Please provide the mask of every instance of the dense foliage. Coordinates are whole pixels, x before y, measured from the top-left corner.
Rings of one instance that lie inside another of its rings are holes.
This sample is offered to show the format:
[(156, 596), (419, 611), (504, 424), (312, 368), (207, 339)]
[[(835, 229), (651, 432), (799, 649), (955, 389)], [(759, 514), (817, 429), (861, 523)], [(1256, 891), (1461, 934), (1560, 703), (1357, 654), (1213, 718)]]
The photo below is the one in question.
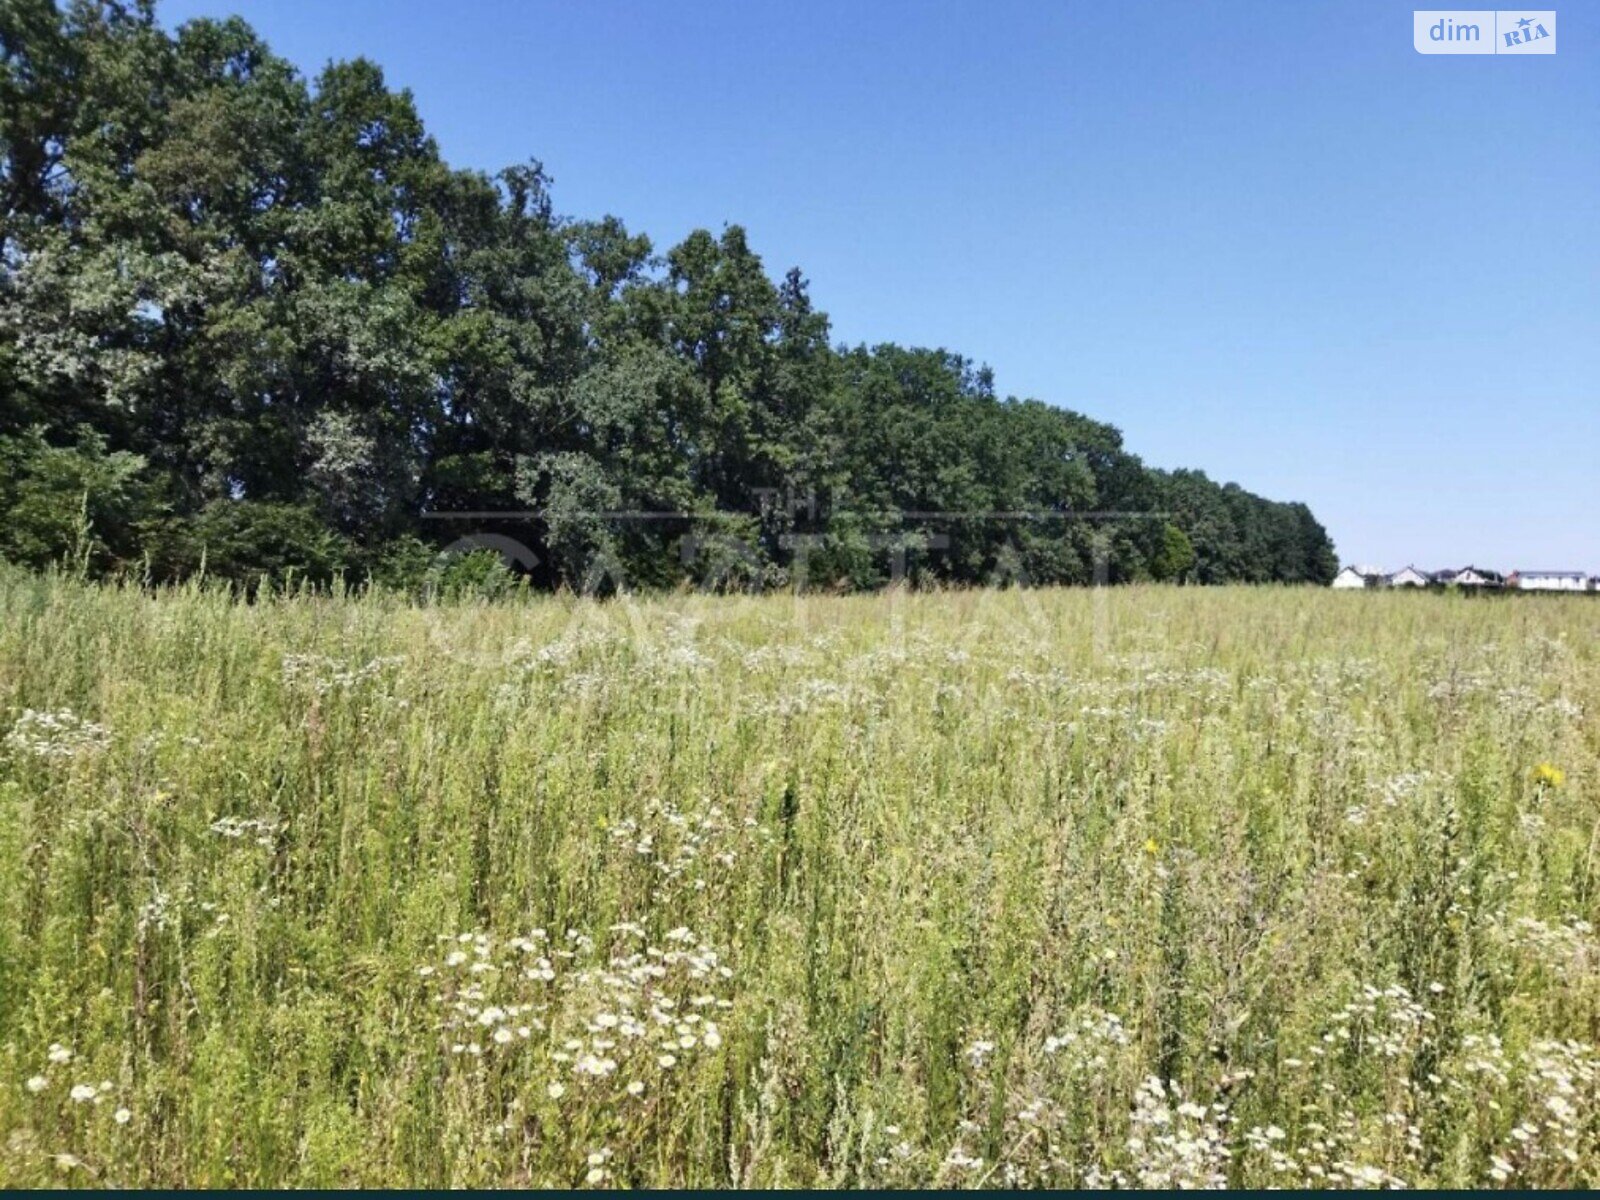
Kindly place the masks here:
[[(1126, 451), (1116, 428), (1038, 402), (999, 398), (988, 373), (947, 352), (890, 346), (837, 348), (797, 269), (774, 284), (740, 227), (696, 232), (663, 255), (616, 219), (560, 218), (537, 162), (486, 175), (447, 167), (406, 92), (392, 91), (370, 61), (335, 62), (309, 83), (238, 20), (192, 22), (169, 34), (148, 4), (6, 0), (0, 7), (0, 462), (0, 556), (35, 565), (71, 556), (92, 571), (132, 570), (151, 577), (350, 574), (411, 583), (466, 527), (426, 513), (536, 511), (537, 519), (472, 527), (527, 542), (535, 581), (583, 586), (602, 580), (667, 585), (686, 576), (733, 586), (795, 578), (867, 587), (884, 581), (896, 560), (931, 579), (1326, 581), (1336, 568), (1328, 536), (1304, 505), (1271, 502), (1193, 472), (1155, 472)], [(1064, 514), (932, 520), (904, 513)], [(681, 512), (679, 519), (639, 521), (610, 513)]]

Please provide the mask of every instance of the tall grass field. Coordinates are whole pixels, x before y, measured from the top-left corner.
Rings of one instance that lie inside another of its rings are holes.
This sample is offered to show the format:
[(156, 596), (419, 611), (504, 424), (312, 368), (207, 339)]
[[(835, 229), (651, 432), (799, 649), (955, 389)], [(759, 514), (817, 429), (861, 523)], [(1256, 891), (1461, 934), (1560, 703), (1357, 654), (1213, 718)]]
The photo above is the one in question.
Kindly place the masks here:
[(1600, 1183), (1600, 605), (1589, 600), (1154, 587), (833, 597), (548, 599), (428, 607), (374, 595), (236, 599), (197, 587), (158, 594), (52, 578), (0, 577), (0, 1184), (99, 1186), (1594, 1186)]

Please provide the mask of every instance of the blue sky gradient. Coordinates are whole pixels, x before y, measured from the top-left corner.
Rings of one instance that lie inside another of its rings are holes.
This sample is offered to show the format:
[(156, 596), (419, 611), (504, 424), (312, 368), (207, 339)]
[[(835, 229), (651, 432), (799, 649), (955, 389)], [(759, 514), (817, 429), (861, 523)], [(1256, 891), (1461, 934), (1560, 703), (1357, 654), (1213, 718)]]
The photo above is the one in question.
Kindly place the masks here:
[(695, 227), (742, 223), (773, 275), (800, 264), (839, 341), (947, 346), (995, 369), (998, 389), (1071, 407), (1122, 427), (1130, 447), (1156, 466), (1193, 466), (1275, 498), (1306, 500), (1328, 526), (1345, 561), (1600, 570), (1594, 503), (1600, 484), (1600, 2), (1559, 6), (1556, 56), (1419, 56), (1412, 47), (1412, 5), (1378, 2), (1065, 3), (813, 3), (488, 0), (450, 5), (407, 0), (163, 0), (162, 21), (240, 13), (309, 75), (331, 59), (365, 55), (383, 65), (391, 86), (408, 87), (451, 164), (488, 170), (536, 157), (554, 174), (557, 209), (577, 217), (614, 213), (665, 249)]

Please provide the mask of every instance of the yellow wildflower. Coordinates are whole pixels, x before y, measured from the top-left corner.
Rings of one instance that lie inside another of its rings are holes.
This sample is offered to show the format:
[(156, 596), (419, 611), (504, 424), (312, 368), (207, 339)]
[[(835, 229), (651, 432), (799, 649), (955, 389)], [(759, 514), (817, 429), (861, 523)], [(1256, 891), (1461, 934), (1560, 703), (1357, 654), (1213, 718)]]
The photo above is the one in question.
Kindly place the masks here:
[(1540, 783), (1558, 788), (1564, 785), (1566, 775), (1562, 769), (1549, 762), (1541, 762), (1534, 768), (1534, 777)]

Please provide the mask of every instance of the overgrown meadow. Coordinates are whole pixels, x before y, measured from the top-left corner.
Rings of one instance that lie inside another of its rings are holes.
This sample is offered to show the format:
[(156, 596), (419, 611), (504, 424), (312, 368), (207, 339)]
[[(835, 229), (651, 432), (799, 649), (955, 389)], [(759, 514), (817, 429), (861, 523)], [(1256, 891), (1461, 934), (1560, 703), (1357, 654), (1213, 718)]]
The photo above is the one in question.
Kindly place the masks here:
[(1595, 930), (1600, 744), (1600, 605), (1589, 600), (1178, 588), (528, 602), (424, 607), (381, 596), (267, 598), (251, 605), (196, 587), (163, 593), (6, 575), (0, 585), (0, 1185), (1589, 1185), (1600, 1183), (1600, 947)]

